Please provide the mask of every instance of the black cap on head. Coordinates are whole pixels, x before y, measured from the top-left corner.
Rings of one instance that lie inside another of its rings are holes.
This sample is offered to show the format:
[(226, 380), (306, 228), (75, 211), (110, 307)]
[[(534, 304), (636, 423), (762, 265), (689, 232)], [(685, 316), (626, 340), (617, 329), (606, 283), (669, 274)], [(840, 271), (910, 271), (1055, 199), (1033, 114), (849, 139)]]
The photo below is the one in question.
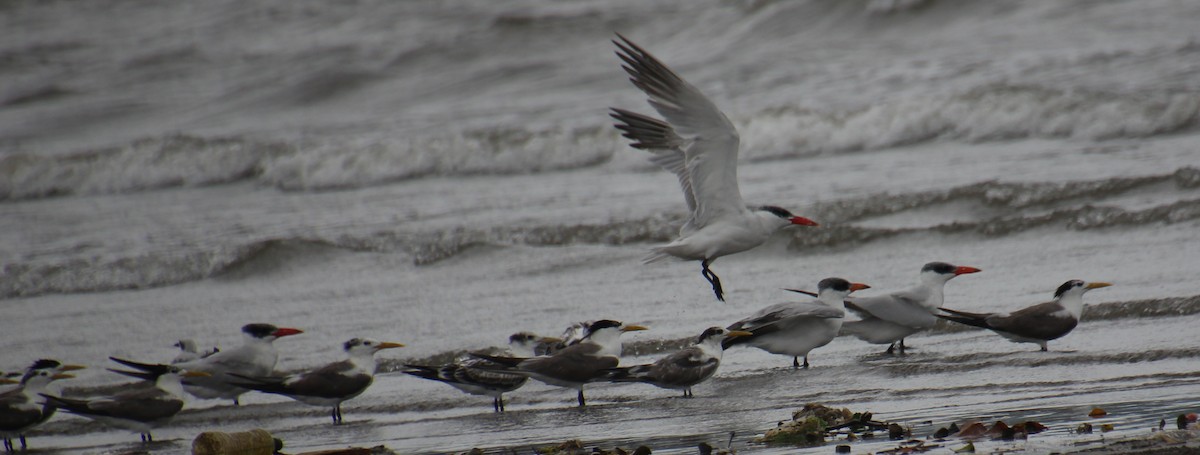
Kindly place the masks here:
[(928, 271), (932, 271), (939, 274), (954, 274), (957, 268), (957, 267), (951, 264), (946, 263), (942, 262), (931, 262), (924, 265), (921, 271), (924, 272)]
[(609, 320), (605, 319), (592, 322), (588, 327), (588, 333), (589, 335), (601, 329), (608, 328), (618, 328), (623, 325), (620, 321)]
[(536, 339), (537, 337), (536, 335), (530, 332), (520, 332), (512, 334), (509, 338), (509, 343), (518, 342), (524, 343)]
[(697, 343), (701, 343), (707, 339), (725, 334), (727, 332), (726, 329), (719, 327), (710, 327), (703, 332), (697, 339)]
[(1078, 287), (1082, 287), (1086, 285), (1085, 281), (1074, 279), (1066, 282), (1059, 286), (1056, 291), (1054, 297), (1059, 298), (1066, 292), (1072, 289)]
[(273, 334), (278, 328), (274, 325), (263, 323), (253, 323), (243, 326), (242, 331), (257, 338), (264, 338)]
[(364, 344), (364, 340), (360, 338), (352, 338), (344, 343), (344, 350), (349, 351), (354, 347)]
[(62, 365), (59, 361), (51, 359), (39, 359), (32, 364), (28, 369), (30, 370), (43, 369), (48, 369), (57, 368)]
[(785, 219), (789, 219), (795, 216), (789, 211), (780, 207), (776, 206), (765, 205), (758, 208), (761, 210), (769, 212), (781, 218)]
[(850, 291), (851, 283), (844, 279), (835, 277), (832, 277), (821, 280), (818, 284), (818, 290), (826, 289), (830, 289), (841, 292)]

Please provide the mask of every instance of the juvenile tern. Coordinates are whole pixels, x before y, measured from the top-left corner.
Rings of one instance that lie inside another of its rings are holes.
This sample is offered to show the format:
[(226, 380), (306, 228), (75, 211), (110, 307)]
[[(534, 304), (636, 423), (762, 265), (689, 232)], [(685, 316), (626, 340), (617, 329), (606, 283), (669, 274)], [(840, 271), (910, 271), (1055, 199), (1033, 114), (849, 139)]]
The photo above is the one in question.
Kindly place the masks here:
[(935, 316), (951, 321), (991, 330), (1013, 342), (1038, 344), (1042, 351), (1048, 351), (1048, 341), (1062, 337), (1071, 332), (1079, 322), (1083, 307), (1082, 295), (1090, 290), (1111, 286), (1105, 282), (1085, 282), (1081, 280), (1069, 280), (1057, 288), (1053, 300), (1024, 308), (1011, 313), (973, 313), (945, 308), (940, 309), (950, 314)]
[[(493, 407), (495, 412), (505, 412), (503, 394), (518, 389), (528, 381), (528, 377), (524, 375), (495, 372), (480, 367), (486, 365), (499, 366), (489, 361), (477, 358), (472, 358), (463, 361), (436, 366), (430, 366), (407, 364), (404, 373), (425, 379), (440, 381), (468, 394), (489, 396), (493, 398)], [(520, 332), (510, 336), (507, 357), (537, 357), (539, 350), (545, 350), (548, 346), (561, 341), (557, 338), (541, 337), (529, 332)]]
[(343, 346), (348, 358), (313, 370), (283, 377), (256, 377), (229, 372), (236, 380), (231, 381), (234, 385), (267, 393), (283, 395), (310, 405), (331, 407), (331, 416), (335, 425), (341, 424), (343, 420), (340, 406), (342, 402), (356, 397), (362, 393), (372, 384), (377, 365), (374, 355), (381, 350), (403, 347), (401, 343), (383, 342), (370, 339), (354, 338), (345, 342)]
[(139, 433), (143, 442), (153, 442), (152, 430), (168, 423), (183, 407), (185, 398), (181, 378), (208, 377), (208, 373), (187, 371), (172, 365), (146, 365), (142, 371), (109, 370), (118, 373), (140, 378), (154, 382), (154, 387), (130, 390), (111, 396), (82, 399), (66, 398), (42, 393), (49, 405), (111, 426), (131, 430)]
[(843, 322), (842, 332), (873, 344), (889, 344), (887, 354), (893, 354), (898, 345), (900, 355), (905, 353), (904, 338), (932, 327), (938, 321), (934, 314), (944, 301), (944, 286), (951, 279), (960, 275), (981, 272), (978, 268), (954, 265), (942, 262), (931, 262), (924, 265), (920, 271), (917, 284), (910, 288), (881, 295), (865, 297), (847, 297), (845, 307), (858, 315), (860, 320)]
[(752, 332), (729, 330), (719, 327), (710, 327), (701, 334), (693, 345), (662, 358), (651, 364), (617, 368), (610, 371), (608, 379), (613, 382), (642, 382), (663, 388), (683, 391), (683, 397), (688, 398), (693, 396), (692, 387), (712, 377), (718, 369), (722, 356), (722, 342), (727, 339), (743, 336), (751, 336)]
[[(271, 376), (278, 360), (278, 353), (273, 344), (277, 338), (303, 333), (300, 329), (288, 328), (280, 328), (270, 324), (260, 323), (251, 323), (242, 327), (243, 337), (243, 345), (233, 349), (218, 352), (210, 356), (177, 364), (181, 368), (190, 371), (208, 372), (211, 376), (189, 379), (185, 385), (185, 390), (196, 397), (208, 399), (221, 398), (232, 399), (235, 406), (239, 404), (238, 397), (250, 389), (232, 385), (228, 382), (235, 379), (228, 373), (236, 373), (240, 375), (254, 377)], [(115, 358), (113, 360), (130, 367), (150, 371), (154, 369), (156, 365)]]
[[(771, 353), (793, 356), (793, 368), (809, 368), (808, 354), (811, 350), (829, 343), (838, 335), (845, 313), (842, 307), (845, 297), (855, 291), (870, 288), (863, 283), (853, 283), (841, 278), (832, 277), (820, 280), (816, 299), (796, 302), (785, 302), (766, 307), (749, 317), (728, 326), (729, 330), (750, 332), (752, 335), (728, 338), (721, 343), (725, 349), (738, 345), (748, 345)], [(801, 355), (805, 358), (802, 366), (799, 361)]]
[(586, 405), (583, 389), (585, 384), (603, 378), (609, 370), (618, 366), (621, 352), (620, 334), (624, 332), (646, 330), (645, 326), (627, 325), (611, 320), (597, 320), (588, 325), (583, 340), (550, 355), (530, 358), (495, 356), (480, 354), (471, 354), (476, 357), (493, 362), (499, 366), (479, 366), (487, 370), (527, 376), (548, 384), (566, 388), (572, 388), (578, 391), (577, 400), (580, 407)]
[(204, 352), (200, 352), (195, 341), (191, 339), (181, 339), (172, 346), (179, 348), (180, 352), (176, 356), (170, 363), (177, 364), (191, 361), (209, 356), (220, 351), (215, 347), (210, 350), (205, 350)]
[(724, 292), (719, 278), (709, 267), (717, 258), (751, 249), (763, 244), (776, 231), (791, 225), (816, 226), (816, 222), (793, 214), (782, 208), (768, 205), (748, 207), (741, 197), (737, 181), (738, 133), (730, 121), (711, 100), (644, 49), (618, 34), (620, 41), (613, 41), (632, 83), (647, 95), (649, 103), (666, 121), (623, 109), (612, 108), (610, 116), (618, 122), (614, 126), (632, 141), (631, 147), (651, 151), (651, 162), (676, 175), (682, 189), (689, 214), (674, 242), (653, 249), (643, 262), (650, 263), (673, 257), (701, 262), (702, 274), (709, 282), (718, 300), (724, 301)]

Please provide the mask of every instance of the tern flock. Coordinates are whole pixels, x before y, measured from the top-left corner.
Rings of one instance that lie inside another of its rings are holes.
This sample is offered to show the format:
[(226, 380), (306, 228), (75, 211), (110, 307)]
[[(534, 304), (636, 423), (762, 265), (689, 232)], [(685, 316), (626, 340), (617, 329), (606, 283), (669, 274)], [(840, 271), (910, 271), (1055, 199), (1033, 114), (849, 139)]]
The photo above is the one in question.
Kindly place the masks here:
[[(870, 286), (833, 276), (819, 281), (816, 293), (794, 289), (813, 298), (771, 305), (726, 327), (705, 328), (692, 345), (645, 365), (620, 366), (620, 334), (647, 328), (612, 320), (579, 322), (568, 327), (561, 338), (541, 337), (525, 331), (511, 335), (506, 354), (471, 353), (472, 358), (443, 365), (406, 365), (403, 372), (419, 378), (443, 382), (466, 393), (492, 397), (494, 412), (504, 412), (503, 394), (521, 388), (530, 377), (547, 384), (576, 390), (578, 406), (585, 406), (584, 385), (596, 382), (638, 382), (683, 392), (683, 397), (692, 397), (692, 388), (715, 375), (725, 349), (742, 345), (793, 358), (792, 368), (809, 368), (808, 354), (843, 334), (888, 347), (886, 352), (904, 354), (904, 338), (932, 327), (938, 318), (990, 330), (1014, 342), (1035, 343), (1045, 352), (1048, 342), (1070, 333), (1080, 320), (1083, 293), (1111, 284), (1073, 280), (1061, 284), (1050, 301), (1009, 313), (972, 313), (943, 307), (943, 288), (950, 279), (981, 269), (932, 261), (922, 267), (914, 287), (869, 297), (849, 296)], [(277, 374), (275, 339), (301, 334), (301, 330), (254, 322), (243, 327), (243, 345), (232, 349), (197, 351), (195, 341), (184, 339), (175, 344), (182, 352), (169, 365), (109, 357), (113, 361), (133, 370), (109, 369), (149, 383), (111, 396), (65, 397), (54, 382), (83, 367), (44, 358), (19, 373), (19, 381), (0, 377), (0, 384), (17, 382), (0, 393), (0, 432), (7, 452), (27, 448), (26, 432), (50, 419), (57, 409), (139, 433), (143, 442), (154, 440), (151, 433), (181, 411), (188, 396), (206, 399), (231, 399), (236, 407), (242, 394), (252, 391), (283, 395), (311, 405), (329, 407), (333, 424), (342, 423), (341, 403), (362, 394), (373, 382), (376, 368), (375, 353), (404, 345), (356, 337), (342, 344), (348, 359), (289, 375)], [(773, 205), (749, 206), (742, 200), (737, 183), (738, 132), (711, 100), (644, 49), (620, 35), (613, 42), (631, 82), (647, 96), (649, 104), (664, 120), (615, 107), (610, 111), (616, 127), (636, 148), (651, 152), (651, 161), (677, 176), (689, 212), (676, 240), (653, 249), (645, 263), (673, 258), (701, 262), (701, 271), (719, 301), (726, 299), (720, 278), (709, 268), (717, 258), (759, 247), (777, 231), (792, 226), (818, 226), (816, 222)], [(858, 319), (845, 321), (847, 309)]]

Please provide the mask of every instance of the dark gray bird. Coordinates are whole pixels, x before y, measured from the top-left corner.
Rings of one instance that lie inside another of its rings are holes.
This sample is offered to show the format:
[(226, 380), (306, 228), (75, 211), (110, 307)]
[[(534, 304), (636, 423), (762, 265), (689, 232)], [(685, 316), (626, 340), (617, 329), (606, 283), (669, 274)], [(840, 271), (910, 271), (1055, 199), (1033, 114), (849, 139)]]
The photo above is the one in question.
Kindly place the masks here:
[(229, 373), (236, 380), (230, 381), (234, 385), (268, 393), (283, 395), (310, 405), (331, 407), (331, 416), (335, 425), (342, 423), (341, 403), (361, 394), (372, 384), (377, 365), (374, 355), (381, 350), (403, 347), (401, 343), (383, 342), (370, 339), (353, 338), (342, 345), (349, 358), (313, 370), (282, 377), (274, 377), (250, 376), (237, 373)]
[(65, 365), (55, 360), (42, 359), (29, 366), (16, 387), (0, 394), (0, 433), (3, 437), (6, 452), (14, 452), (13, 438), (19, 438), (22, 450), (28, 449), (24, 432), (45, 422), (54, 414), (56, 408), (41, 404), (40, 394), (46, 392), (52, 381), (74, 377), (66, 372), (85, 368), (77, 365)]
[(129, 390), (110, 396), (94, 397), (83, 399), (74, 399), (45, 394), (40, 394), (47, 400), (46, 404), (112, 426), (130, 430), (139, 433), (143, 442), (153, 442), (151, 431), (168, 423), (184, 406), (185, 396), (181, 382), (183, 378), (209, 377), (209, 373), (187, 371), (177, 366), (157, 364), (140, 371), (109, 370), (114, 372), (154, 382), (154, 387)]
[(1085, 282), (1081, 280), (1070, 280), (1057, 287), (1053, 300), (1032, 306), (1010, 313), (973, 313), (945, 308), (940, 309), (950, 314), (936, 317), (964, 324), (991, 330), (1013, 342), (1038, 344), (1042, 351), (1048, 351), (1048, 341), (1062, 337), (1071, 332), (1078, 324), (1083, 308), (1082, 296), (1089, 290), (1111, 286), (1108, 282)]
[(701, 334), (693, 345), (662, 358), (651, 364), (617, 368), (610, 371), (608, 379), (613, 382), (641, 382), (668, 389), (682, 390), (685, 398), (693, 397), (692, 387), (707, 380), (713, 376), (719, 367), (723, 352), (722, 343), (725, 339), (743, 336), (751, 336), (751, 332), (724, 329), (720, 327), (710, 327)]
[[(487, 366), (496, 367), (500, 366), (489, 361), (476, 358), (472, 358), (463, 361), (437, 366), (406, 364), (407, 369), (403, 373), (422, 378), (442, 382), (469, 394), (489, 396), (493, 398), (494, 412), (505, 412), (503, 394), (517, 389), (527, 383), (528, 377), (524, 375), (495, 372), (480, 367)], [(559, 342), (558, 338), (541, 337), (529, 332), (520, 332), (510, 336), (507, 356), (527, 358), (537, 356), (539, 351)]]
[(675, 175), (680, 183), (689, 214), (676, 239), (667, 245), (654, 248), (643, 262), (650, 263), (673, 257), (701, 262), (702, 274), (709, 282), (718, 300), (724, 301), (723, 290), (719, 277), (710, 269), (711, 263), (720, 257), (745, 251), (763, 245), (777, 230), (794, 225), (817, 226), (816, 222), (775, 206), (748, 207), (740, 194), (737, 176), (737, 162), (740, 138), (732, 123), (711, 100), (644, 49), (619, 34), (620, 42), (613, 41), (632, 83), (647, 95), (649, 103), (666, 121), (614, 107), (610, 116), (619, 122), (614, 126), (633, 142), (631, 147), (652, 152), (651, 161)]
[(578, 390), (578, 403), (581, 407), (586, 405), (583, 389), (585, 384), (603, 378), (609, 370), (618, 366), (621, 352), (620, 334), (624, 332), (646, 330), (645, 326), (627, 325), (611, 320), (599, 320), (591, 323), (587, 328), (585, 338), (578, 343), (567, 347), (548, 356), (530, 358), (495, 356), (479, 354), (471, 354), (476, 357), (493, 362), (499, 366), (480, 366), (490, 371), (527, 376), (548, 384)]
[[(870, 288), (863, 283), (853, 283), (841, 278), (832, 277), (821, 280), (818, 284), (818, 294), (816, 299), (804, 301), (779, 303), (762, 309), (749, 317), (728, 326), (728, 330), (747, 331), (753, 335), (725, 339), (721, 346), (726, 349), (738, 345), (752, 346), (771, 353), (793, 356), (793, 368), (809, 368), (808, 354), (811, 350), (829, 343), (838, 335), (845, 313), (842, 307), (845, 298), (853, 291)], [(799, 361), (800, 356), (805, 359), (802, 366)]]

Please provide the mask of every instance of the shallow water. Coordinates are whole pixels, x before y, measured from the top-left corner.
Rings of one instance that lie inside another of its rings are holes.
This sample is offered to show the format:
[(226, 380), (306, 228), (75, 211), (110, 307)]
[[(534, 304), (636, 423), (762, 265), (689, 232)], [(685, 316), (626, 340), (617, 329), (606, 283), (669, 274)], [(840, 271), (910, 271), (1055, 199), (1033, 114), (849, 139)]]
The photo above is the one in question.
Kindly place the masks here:
[[(341, 342), (361, 335), (408, 345), (380, 355), (384, 371), (365, 395), (345, 404), (346, 426), (329, 426), (327, 411), (274, 396), (246, 395), (241, 408), (200, 400), (155, 435), (154, 453), (185, 453), (198, 431), (267, 428), (296, 450), (383, 444), (403, 454), (546, 446), (577, 438), (601, 447), (649, 445), (658, 453), (692, 453), (700, 441), (754, 453), (796, 453), (798, 449), (749, 442), (810, 401), (874, 412), (878, 419), (902, 422), (921, 438), (952, 422), (1036, 419), (1051, 429), (1026, 441), (978, 443), (982, 450), (1067, 451), (1138, 434), (1197, 406), (1200, 349), (1191, 336), (1200, 316), (1200, 101), (1196, 4), (1163, 1), (1090, 2), (772, 1), (382, 2), (213, 1), (177, 8), (122, 0), (88, 3), (12, 2), (0, 11), (0, 264), (0, 370), (13, 371), (42, 356), (90, 365), (67, 385), (71, 393), (104, 392), (123, 379), (104, 370), (107, 356), (166, 361), (180, 337), (227, 348), (238, 343), (238, 326), (257, 321), (301, 328), (307, 333), (279, 341), (280, 370), (292, 371), (338, 359)], [(719, 374), (687, 401), (670, 391), (634, 384), (589, 386), (589, 408), (575, 409), (574, 393), (535, 383), (510, 394), (507, 414), (492, 414), (489, 400), (394, 372), (402, 362), (443, 361), (464, 351), (498, 346), (518, 329), (554, 336), (572, 321), (612, 318), (652, 327), (627, 337), (628, 363), (647, 362), (709, 326), (725, 325), (831, 275), (867, 283), (878, 293), (911, 285), (922, 263), (936, 260), (984, 269), (948, 283), (946, 307), (1003, 312), (1043, 301), (1068, 278), (1113, 282), (1115, 286), (1088, 293), (1084, 322), (1045, 353), (984, 332), (942, 328), (908, 340), (916, 349), (906, 357), (880, 356), (883, 347), (840, 338), (812, 354), (813, 369), (793, 372), (788, 359), (741, 347), (728, 352)], [(609, 105), (650, 112), (612, 54), (613, 31), (642, 44), (715, 100), (742, 132), (741, 190), (748, 202), (780, 204), (823, 225), (787, 231), (759, 249), (716, 262), (730, 302), (716, 302), (694, 263), (640, 264), (649, 247), (671, 240), (684, 216), (675, 180), (624, 144), (605, 114)], [(41, 453), (104, 453), (137, 449), (136, 436), (71, 416), (60, 416), (29, 434)], [(1082, 421), (1114, 423), (1115, 433), (1078, 435), (1070, 430)], [(877, 440), (854, 442), (855, 452), (880, 451), (897, 443)], [(1095, 405), (1110, 411), (1103, 420), (1086, 417)]]

